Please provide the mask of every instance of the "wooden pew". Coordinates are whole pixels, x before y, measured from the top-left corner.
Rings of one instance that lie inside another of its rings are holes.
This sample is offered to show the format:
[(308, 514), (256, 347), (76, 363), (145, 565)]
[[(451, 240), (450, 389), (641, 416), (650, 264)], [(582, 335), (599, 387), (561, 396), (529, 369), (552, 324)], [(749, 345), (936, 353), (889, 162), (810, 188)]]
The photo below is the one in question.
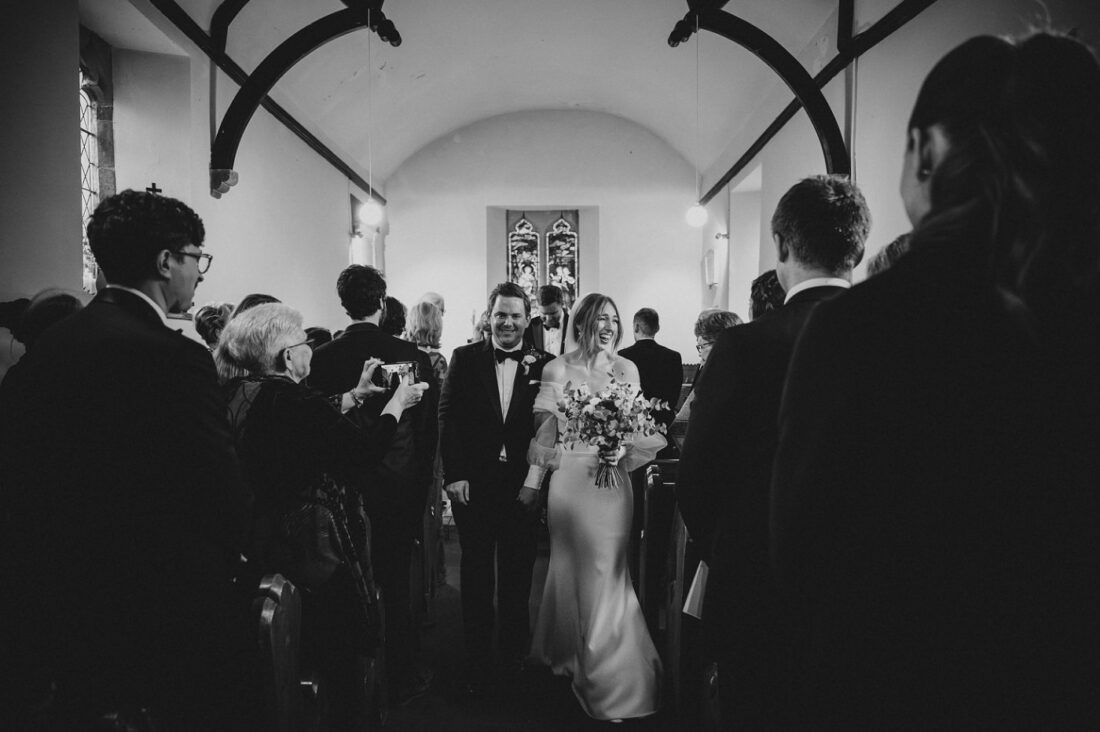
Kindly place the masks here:
[(259, 594), (253, 604), (258, 613), (258, 637), (264, 694), (264, 710), (267, 718), (265, 728), (282, 732), (295, 732), (303, 729), (299, 661), (301, 622), (301, 603), (296, 588), (280, 574), (265, 576), (259, 585)]

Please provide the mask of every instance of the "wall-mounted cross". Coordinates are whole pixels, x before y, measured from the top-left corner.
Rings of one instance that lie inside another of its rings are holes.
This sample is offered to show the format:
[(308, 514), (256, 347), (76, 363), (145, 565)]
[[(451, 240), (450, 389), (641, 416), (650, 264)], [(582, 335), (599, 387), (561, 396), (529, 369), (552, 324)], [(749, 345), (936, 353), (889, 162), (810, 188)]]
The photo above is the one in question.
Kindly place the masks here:
[(156, 183), (154, 181), (149, 188), (148, 186), (145, 191), (157, 195), (163, 192), (163, 189), (157, 187)]

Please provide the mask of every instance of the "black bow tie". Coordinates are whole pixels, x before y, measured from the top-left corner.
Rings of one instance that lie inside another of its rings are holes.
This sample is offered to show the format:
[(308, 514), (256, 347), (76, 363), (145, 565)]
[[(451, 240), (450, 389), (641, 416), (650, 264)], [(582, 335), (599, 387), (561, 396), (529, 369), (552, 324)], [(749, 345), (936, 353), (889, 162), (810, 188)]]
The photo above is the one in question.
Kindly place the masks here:
[(494, 349), (496, 361), (498, 364), (503, 362), (508, 359), (512, 359), (518, 363), (522, 360), (522, 354), (521, 350), (507, 351), (497, 348)]
[(543, 325), (544, 330), (556, 330), (560, 327), (557, 325), (552, 325), (544, 322)]

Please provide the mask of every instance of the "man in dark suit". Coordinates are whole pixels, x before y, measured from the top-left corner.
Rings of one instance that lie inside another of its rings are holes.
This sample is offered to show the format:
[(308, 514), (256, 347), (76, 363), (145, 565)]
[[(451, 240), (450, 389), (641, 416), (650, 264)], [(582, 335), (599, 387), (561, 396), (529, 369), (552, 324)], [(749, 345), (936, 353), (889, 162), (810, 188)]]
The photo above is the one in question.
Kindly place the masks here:
[(455, 349), (444, 385), (439, 411), (445, 484), (460, 537), (464, 640), (471, 669), (469, 693), (480, 694), (492, 668), (494, 574), (498, 589), (500, 654), (509, 673), (520, 671), (529, 643), (529, 600), (537, 542), (536, 527), (539, 492), (522, 486), (528, 474), (527, 452), (533, 433), (532, 408), (547, 355), (523, 346), (523, 336), (530, 319), (530, 303), (524, 290), (513, 282), (498, 285), (488, 299), (492, 338)]
[(773, 459), (777, 444), (777, 419), (785, 376), (796, 339), (815, 305), (850, 288), (851, 269), (861, 260), (871, 218), (861, 192), (843, 177), (816, 176), (800, 181), (783, 195), (772, 218), (772, 232), (777, 251), (777, 275), (786, 293), (785, 304), (749, 323), (725, 330), (716, 342), (698, 382), (679, 470), (677, 494), (685, 525), (711, 567), (702, 619), (718, 661), (723, 724), (751, 728), (772, 728), (784, 724), (784, 698), (790, 679), (786, 667), (791, 631), (784, 619), (795, 611), (779, 600), (769, 564), (769, 496)]
[[(378, 357), (384, 363), (415, 362), (419, 380), (430, 384), (419, 406), (404, 410), (392, 444), (376, 474), (370, 477), (376, 490), (368, 508), (372, 522), (372, 556), (375, 578), (383, 589), (387, 622), (386, 654), (389, 674), (393, 684), (393, 702), (400, 704), (428, 690), (431, 673), (417, 667), (418, 634), (413, 622), (410, 592), (410, 570), (414, 540), (420, 535), (432, 474), (437, 438), (436, 412), (439, 390), (427, 355), (413, 344), (382, 332), (380, 325), (385, 316), (386, 282), (381, 272), (370, 266), (352, 265), (342, 271), (336, 284), (341, 303), (353, 322), (337, 338), (315, 350), (308, 384), (326, 394), (342, 393), (357, 385), (365, 360)], [(373, 400), (360, 410), (367, 419), (379, 415), (383, 400)]]
[(564, 302), (563, 290), (555, 285), (544, 285), (539, 290), (539, 314), (532, 318), (524, 334), (524, 342), (526, 346), (548, 353), (552, 356), (564, 354), (569, 318), (569, 314)]
[(642, 308), (634, 315), (633, 324), (634, 345), (620, 350), (618, 354), (636, 363), (639, 371), (642, 391), (646, 398), (666, 401), (669, 407), (656, 413), (656, 419), (667, 426), (672, 422), (683, 382), (682, 360), (679, 353), (657, 343), (655, 337), (660, 328), (658, 312), (650, 308)]
[(248, 626), (249, 590), (234, 584), (251, 501), (240, 475), (210, 352), (172, 327), (164, 316), (187, 311), (212, 258), (201, 250), (205, 230), (198, 216), (180, 201), (143, 192), (126, 191), (102, 201), (89, 221), (86, 235), (108, 284), (85, 309), (47, 329), (0, 388), (0, 453), (3, 583), (12, 593), (3, 624), (5, 663), (21, 685), (17, 707), (41, 703), (51, 683), (57, 690), (52, 708), (56, 728), (91, 728), (96, 715), (145, 707), (167, 724), (196, 729), (244, 728), (257, 713), (247, 670), (254, 665), (254, 630)]

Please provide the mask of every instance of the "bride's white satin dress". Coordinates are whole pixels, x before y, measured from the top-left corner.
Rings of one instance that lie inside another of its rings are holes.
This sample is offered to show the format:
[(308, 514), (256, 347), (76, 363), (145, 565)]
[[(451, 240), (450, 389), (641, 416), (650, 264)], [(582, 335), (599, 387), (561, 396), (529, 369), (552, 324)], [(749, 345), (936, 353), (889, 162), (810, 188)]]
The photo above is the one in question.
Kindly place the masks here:
[(661, 663), (630, 580), (627, 555), (634, 500), (627, 472), (650, 461), (665, 442), (660, 435), (642, 438), (630, 446), (619, 466), (619, 486), (609, 489), (594, 486), (598, 462), (597, 449), (577, 444), (574, 449), (553, 446), (556, 435), (564, 431), (564, 418), (555, 406), (562, 395), (562, 384), (543, 382), (534, 406), (557, 417), (544, 423), (532, 444), (528, 459), (534, 464), (555, 469), (549, 485), (548, 513), (551, 547), (548, 572), (532, 640), (531, 657), (550, 666), (555, 674), (571, 676), (574, 693), (588, 716), (602, 720), (647, 716), (659, 710)]

